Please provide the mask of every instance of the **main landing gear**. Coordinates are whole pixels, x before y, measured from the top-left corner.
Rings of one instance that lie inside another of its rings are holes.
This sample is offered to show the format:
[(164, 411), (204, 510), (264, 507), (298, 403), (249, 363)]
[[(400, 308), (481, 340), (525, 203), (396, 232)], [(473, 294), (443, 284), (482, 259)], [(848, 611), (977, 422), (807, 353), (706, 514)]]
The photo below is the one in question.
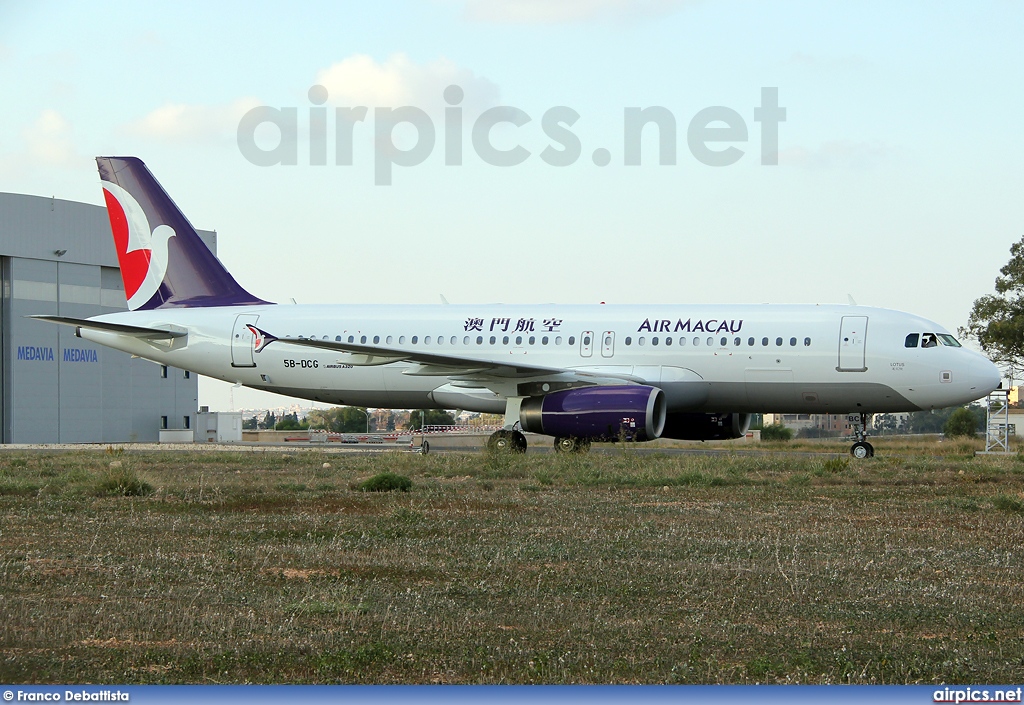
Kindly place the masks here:
[(554, 448), (556, 453), (585, 453), (589, 452), (591, 444), (591, 440), (586, 438), (566, 437), (557, 437), (554, 441)]
[(523, 433), (517, 430), (503, 429), (493, 433), (489, 438), (487, 442), (487, 449), (492, 452), (501, 453), (525, 453), (527, 449), (527, 441)]
[(867, 413), (859, 413), (856, 417), (850, 416), (853, 422), (854, 434), (856, 441), (852, 446), (850, 452), (853, 457), (859, 459), (869, 458), (874, 456), (874, 449), (872, 445), (866, 441)]

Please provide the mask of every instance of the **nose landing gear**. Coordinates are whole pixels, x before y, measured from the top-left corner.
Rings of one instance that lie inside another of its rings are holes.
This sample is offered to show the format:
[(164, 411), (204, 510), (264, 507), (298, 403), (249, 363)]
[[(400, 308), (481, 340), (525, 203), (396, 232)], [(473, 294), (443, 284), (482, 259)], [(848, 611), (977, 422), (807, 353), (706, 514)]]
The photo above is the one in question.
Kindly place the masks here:
[(850, 417), (853, 422), (855, 441), (851, 448), (850, 453), (854, 458), (861, 459), (869, 458), (874, 456), (874, 448), (866, 439), (867, 418), (869, 414), (861, 413)]

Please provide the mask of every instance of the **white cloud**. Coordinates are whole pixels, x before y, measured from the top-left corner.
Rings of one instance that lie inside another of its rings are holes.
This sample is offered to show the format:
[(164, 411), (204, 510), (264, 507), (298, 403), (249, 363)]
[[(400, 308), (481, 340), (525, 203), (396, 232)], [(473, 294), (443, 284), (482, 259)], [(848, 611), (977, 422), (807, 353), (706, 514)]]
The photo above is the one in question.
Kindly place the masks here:
[(816, 149), (799, 146), (779, 150), (779, 164), (785, 166), (794, 166), (813, 169), (848, 168), (860, 169), (874, 166), (888, 157), (892, 153), (892, 148), (880, 142), (858, 142), (842, 140), (836, 140), (823, 143)]
[(600, 19), (627, 20), (668, 14), (680, 7), (689, 0), (466, 0), (465, 12), (468, 19), (484, 22), (518, 24), (549, 24), (583, 22)]
[(35, 122), (24, 130), (22, 134), (26, 147), (27, 154), (31, 159), (51, 165), (66, 166), (76, 162), (76, 155), (71, 136), (71, 124), (54, 109), (46, 109), (40, 115)]
[(381, 107), (415, 106), (433, 114), (439, 114), (447, 104), (443, 96), (445, 88), (455, 84), (464, 90), (464, 98), (460, 105), (469, 115), (497, 104), (499, 93), (497, 85), (443, 57), (426, 64), (416, 64), (401, 52), (381, 62), (362, 54), (349, 57), (317, 73), (315, 82), (327, 88), (329, 102), (335, 105)]
[(152, 111), (141, 119), (128, 124), (124, 128), (131, 134), (168, 141), (202, 141), (224, 137), (233, 137), (241, 117), (252, 108), (261, 104), (253, 98), (242, 98), (225, 105), (176, 104), (172, 103), (166, 104)]

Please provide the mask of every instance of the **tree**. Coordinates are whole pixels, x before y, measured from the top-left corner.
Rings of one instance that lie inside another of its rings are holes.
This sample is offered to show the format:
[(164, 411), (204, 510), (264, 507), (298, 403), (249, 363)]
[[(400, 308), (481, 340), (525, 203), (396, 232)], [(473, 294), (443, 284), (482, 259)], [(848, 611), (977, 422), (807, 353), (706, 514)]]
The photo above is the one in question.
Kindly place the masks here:
[(335, 407), (328, 409), (311, 411), (306, 418), (313, 428), (322, 428), (335, 433), (365, 433), (368, 428), (368, 419), (366, 409), (361, 407)]
[[(947, 422), (954, 412), (963, 407), (948, 407), (948, 408), (915, 412), (910, 415), (908, 426), (911, 434), (934, 434), (943, 433)], [(986, 418), (986, 409), (976, 404), (972, 404), (965, 409), (975, 418), (975, 429), (984, 429)]]
[(978, 427), (978, 418), (972, 410), (962, 407), (954, 410), (947, 420), (943, 427), (943, 432), (945, 436), (951, 438), (960, 436), (974, 438)]
[(1024, 366), (1024, 237), (1010, 247), (1011, 257), (1008, 263), (1000, 269), (1000, 276), (995, 279), (995, 294), (985, 295), (974, 302), (966, 327), (960, 329), (961, 336), (976, 340), (984, 351), (993, 361), (1010, 369), (1010, 374)]
[(422, 417), (420, 411), (413, 411), (411, 415), (409, 430), (419, 430), (421, 427), (421, 418), (423, 424), (428, 426), (433, 425), (454, 425), (455, 419), (453, 415), (447, 411), (433, 409), (422, 411)]
[(764, 426), (761, 430), (761, 441), (778, 441), (787, 442), (791, 440), (793, 436), (793, 430), (784, 426), (783, 424), (776, 423)]
[(243, 420), (242, 426), (243, 430), (257, 430), (259, 422), (255, 415), (250, 418)]
[(275, 430), (304, 430), (309, 428), (309, 423), (305, 421), (300, 421), (296, 413), (285, 413), (275, 425)]
[(270, 430), (274, 429), (277, 421), (276, 416), (272, 411), (268, 411), (263, 420), (259, 424), (260, 429)]

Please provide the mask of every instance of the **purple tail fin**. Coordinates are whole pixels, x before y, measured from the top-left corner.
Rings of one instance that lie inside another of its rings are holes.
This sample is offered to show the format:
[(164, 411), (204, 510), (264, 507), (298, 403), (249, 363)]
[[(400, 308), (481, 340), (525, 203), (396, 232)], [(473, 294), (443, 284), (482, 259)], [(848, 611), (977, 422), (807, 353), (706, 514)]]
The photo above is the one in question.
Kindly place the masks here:
[(135, 310), (177, 307), (229, 306), (268, 303), (251, 295), (241, 287), (202, 241), (195, 230), (140, 159), (132, 157), (98, 157), (97, 162), (129, 308)]

